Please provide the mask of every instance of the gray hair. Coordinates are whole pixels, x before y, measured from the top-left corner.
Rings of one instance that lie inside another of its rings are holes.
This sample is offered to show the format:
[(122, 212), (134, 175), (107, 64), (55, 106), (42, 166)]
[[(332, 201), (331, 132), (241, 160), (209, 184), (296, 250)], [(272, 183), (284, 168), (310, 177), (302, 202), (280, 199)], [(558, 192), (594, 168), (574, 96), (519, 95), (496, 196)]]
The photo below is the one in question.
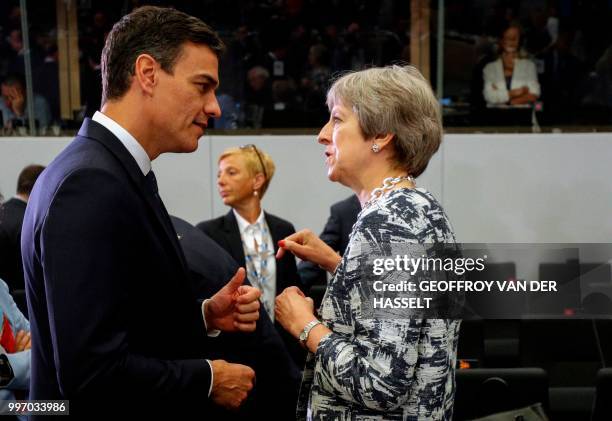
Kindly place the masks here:
[(357, 116), (363, 134), (367, 139), (382, 134), (392, 133), (394, 137), (394, 154), (393, 159), (395, 167), (407, 170), (410, 175), (417, 178), (425, 170), (431, 157), (438, 149), (442, 139), (442, 122), (439, 104), (428, 82), (415, 67), (394, 65), (380, 68), (373, 68), (344, 74), (335, 81), (327, 93), (327, 104), (330, 110), (337, 101), (348, 107), (351, 107)]

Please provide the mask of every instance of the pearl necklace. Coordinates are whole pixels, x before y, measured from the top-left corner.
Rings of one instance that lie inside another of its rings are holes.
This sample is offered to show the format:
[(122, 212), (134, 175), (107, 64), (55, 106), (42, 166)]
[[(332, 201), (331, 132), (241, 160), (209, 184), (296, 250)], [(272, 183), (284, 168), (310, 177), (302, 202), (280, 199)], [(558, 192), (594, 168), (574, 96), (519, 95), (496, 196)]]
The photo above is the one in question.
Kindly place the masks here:
[(370, 199), (362, 205), (364, 210), (394, 187), (394, 186), (403, 181), (409, 181), (413, 184), (416, 185), (414, 178), (410, 175), (405, 176), (391, 177), (385, 178), (381, 187), (376, 188), (371, 192)]

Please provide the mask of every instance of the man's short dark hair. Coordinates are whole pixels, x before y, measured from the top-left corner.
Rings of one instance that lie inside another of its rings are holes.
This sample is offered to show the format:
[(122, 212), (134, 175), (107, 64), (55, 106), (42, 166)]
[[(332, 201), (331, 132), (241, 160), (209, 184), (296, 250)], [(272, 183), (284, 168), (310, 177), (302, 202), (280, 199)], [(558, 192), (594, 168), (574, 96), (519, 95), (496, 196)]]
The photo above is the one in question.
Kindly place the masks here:
[(225, 49), (223, 42), (215, 31), (199, 19), (174, 9), (145, 6), (137, 9), (121, 18), (113, 27), (107, 38), (102, 52), (101, 65), (103, 91), (102, 96), (102, 105), (108, 100), (121, 98), (127, 91), (131, 83), (131, 79), (135, 72), (135, 61), (138, 56), (145, 53), (150, 55), (157, 61), (165, 72), (172, 74), (175, 63), (182, 50), (184, 43), (189, 42), (197, 44), (206, 45), (219, 56)]
[(29, 165), (23, 169), (19, 175), (17, 185), (17, 193), (29, 196), (36, 181), (39, 176), (46, 167), (39, 165)]

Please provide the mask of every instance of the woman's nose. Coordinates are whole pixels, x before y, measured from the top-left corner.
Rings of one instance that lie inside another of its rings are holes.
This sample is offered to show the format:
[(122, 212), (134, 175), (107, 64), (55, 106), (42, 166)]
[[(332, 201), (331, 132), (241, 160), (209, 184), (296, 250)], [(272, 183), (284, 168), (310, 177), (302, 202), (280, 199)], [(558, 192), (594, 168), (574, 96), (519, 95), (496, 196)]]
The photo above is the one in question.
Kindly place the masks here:
[(318, 135), (317, 139), (318, 143), (323, 144), (327, 144), (331, 142), (331, 134), (332, 132), (331, 127), (331, 123), (329, 122), (323, 126)]

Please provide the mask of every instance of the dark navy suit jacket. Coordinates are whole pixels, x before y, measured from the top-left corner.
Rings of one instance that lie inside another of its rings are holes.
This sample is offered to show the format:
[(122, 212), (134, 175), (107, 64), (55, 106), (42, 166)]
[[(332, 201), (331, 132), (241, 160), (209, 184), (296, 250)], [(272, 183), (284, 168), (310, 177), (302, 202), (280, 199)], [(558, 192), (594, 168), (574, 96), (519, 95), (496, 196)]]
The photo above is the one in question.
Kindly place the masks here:
[[(89, 419), (106, 411), (116, 414), (197, 407), (194, 417), (202, 417), (202, 406), (206, 405), (211, 378), (210, 366), (205, 362), (207, 341), (201, 312), (176, 234), (161, 201), (147, 187), (145, 179), (136, 162), (116, 137), (102, 125), (86, 118), (76, 138), (42, 173), (31, 195), (23, 224), (22, 250), (32, 337), (32, 365), (30, 399), (70, 399), (70, 413)], [(174, 406), (179, 399), (182, 406)]]
[[(245, 257), (238, 224), (234, 213), (231, 209), (226, 215), (199, 223), (196, 227), (201, 230), (230, 254), (240, 266), (245, 267)], [(276, 295), (280, 294), (284, 289), (290, 286), (298, 286), (299, 282), (295, 257), (290, 253), (286, 253), (281, 259), (276, 261)], [(278, 241), (294, 233), (295, 229), (291, 223), (268, 213), (264, 212), (264, 216), (268, 225), (274, 246), (274, 253), (278, 251)], [(292, 357), (299, 367), (303, 367), (306, 355), (306, 351), (300, 346), (298, 341), (283, 329), (277, 322), (276, 327)]]
[(0, 205), (0, 279), (3, 279), (8, 285), (11, 292), (24, 289), (24, 283), (21, 254), (20, 245), (20, 240), (22, 224), (26, 207), (26, 203), (16, 198), (13, 198)]
[[(350, 234), (353, 226), (361, 209), (360, 202), (355, 194), (345, 199), (332, 205), (330, 209), (330, 215), (320, 236), (323, 241), (342, 256), (348, 244)], [(302, 285), (306, 289), (314, 285), (325, 286), (327, 283), (327, 278), (326, 271), (318, 266), (310, 262), (304, 261), (298, 265), (298, 271)]]
[[(260, 317), (255, 331), (251, 333), (223, 333), (209, 343), (212, 354), (228, 361), (247, 365), (255, 370), (256, 376), (255, 386), (247, 399), (238, 412), (216, 411), (219, 420), (243, 420), (264, 419), (291, 420), (295, 418), (298, 391), (301, 379), (301, 372), (289, 354), (279, 334), (262, 306), (260, 310)], [(178, 234), (192, 277), (197, 296), (204, 298), (211, 296), (224, 286), (240, 266), (230, 255), (213, 240), (201, 231), (183, 220), (173, 216), (172, 222)]]

